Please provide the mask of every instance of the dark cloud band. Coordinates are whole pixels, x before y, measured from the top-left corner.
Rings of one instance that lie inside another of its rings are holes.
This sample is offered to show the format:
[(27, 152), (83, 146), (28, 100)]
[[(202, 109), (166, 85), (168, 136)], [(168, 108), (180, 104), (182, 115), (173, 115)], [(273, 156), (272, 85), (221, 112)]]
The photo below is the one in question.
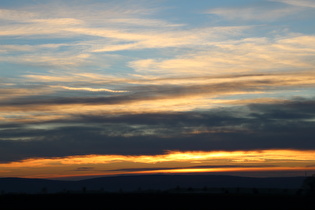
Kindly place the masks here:
[[(252, 104), (247, 107), (229, 108), (208, 111), (147, 114), (129, 114), (119, 116), (103, 115), (98, 116), (90, 115), (78, 115), (66, 120), (45, 122), (42, 126), (47, 125), (46, 129), (31, 128), (29, 124), (5, 125), (0, 126), (2, 130), (0, 144), (0, 158), (2, 162), (22, 160), (26, 158), (47, 157), (56, 157), (74, 155), (101, 154), (122, 154), (126, 155), (157, 154), (163, 153), (167, 150), (180, 150), (185, 151), (197, 150), (212, 151), (225, 150), (229, 151), (238, 150), (284, 149), (315, 150), (314, 135), (315, 119), (315, 102), (311, 100), (300, 99), (284, 103), (268, 104)], [(54, 127), (49, 124), (59, 125), (61, 126)]]

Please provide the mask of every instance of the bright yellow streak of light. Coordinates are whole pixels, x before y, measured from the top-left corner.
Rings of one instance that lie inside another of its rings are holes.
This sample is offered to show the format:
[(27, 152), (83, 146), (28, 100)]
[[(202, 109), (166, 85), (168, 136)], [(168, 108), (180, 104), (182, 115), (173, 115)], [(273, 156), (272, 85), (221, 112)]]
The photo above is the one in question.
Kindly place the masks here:
[(132, 156), (128, 155), (93, 155), (75, 156), (71, 156), (60, 158), (41, 158), (27, 159), (18, 162), (2, 163), (1, 162), (0, 167), (38, 167), (45, 166), (66, 165), (95, 164), (102, 164), (122, 162), (132, 162), (153, 164), (163, 162), (169, 162), (173, 161), (178, 162), (205, 161), (226, 160), (233, 162), (247, 162), (284, 161), (315, 161), (315, 151), (311, 150), (304, 151), (294, 150), (260, 150), (258, 151), (213, 151), (209, 152), (203, 151), (189, 151), (185, 152), (175, 151), (169, 151), (165, 154), (159, 155), (136, 155)]
[(251, 172), (256, 171), (256, 172), (261, 171), (300, 171), (311, 170), (315, 170), (315, 167), (307, 167), (309, 168), (301, 167), (271, 167), (273, 168), (267, 167), (255, 167), (251, 168), (243, 167), (232, 168), (229, 167), (225, 168), (193, 168), (173, 169), (153, 170), (148, 171), (144, 171), (130, 172), (132, 173), (136, 173), (141, 174), (146, 173), (144, 174), (157, 173), (193, 173), (212, 172), (237, 172), (246, 171), (246, 172), (253, 171)]
[[(0, 164), (1, 176), (44, 177), (51, 177), (72, 175), (85, 175), (102, 171), (103, 175), (108, 174), (131, 173), (181, 173), (212, 172), (249, 171), (264, 171), (269, 170), (273, 171), (280, 170), (314, 170), (315, 161), (314, 150), (303, 151), (301, 150), (259, 150), (255, 151), (187, 151), (183, 152), (179, 151), (168, 151), (164, 154), (158, 155), (95, 155), (73, 156), (54, 158), (40, 158), (26, 159), (21, 161), (5, 163)], [(91, 168), (92, 170), (81, 171), (76, 169), (81, 167), (84, 168)], [(145, 167), (151, 170), (144, 169), (140, 171), (136, 169)], [(128, 171), (120, 170), (128, 167)], [(198, 168), (198, 165), (202, 165), (202, 168)], [(167, 168), (162, 170), (158, 168)]]
[(61, 89), (72, 90), (86, 91), (97, 92), (103, 92), (101, 91), (116, 93), (122, 93), (127, 92), (129, 91), (124, 91), (114, 90), (102, 88), (90, 88), (86, 87), (84, 88), (80, 87), (82, 88), (78, 88), (63, 86), (53, 86), (51, 87), (63, 88)]

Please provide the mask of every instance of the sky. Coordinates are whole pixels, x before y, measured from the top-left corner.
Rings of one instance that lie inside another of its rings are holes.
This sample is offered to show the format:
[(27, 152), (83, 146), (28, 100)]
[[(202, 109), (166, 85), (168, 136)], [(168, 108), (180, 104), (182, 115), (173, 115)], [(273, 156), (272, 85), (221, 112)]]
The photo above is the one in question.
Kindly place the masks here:
[(133, 174), (172, 173), (218, 173), (241, 174), (251, 176), (295, 176), (315, 172), (315, 0), (222, 0), (218, 1), (154, 0), (72, 0), (68, 1), (50, 0), (0, 0), (0, 177), (57, 178)]

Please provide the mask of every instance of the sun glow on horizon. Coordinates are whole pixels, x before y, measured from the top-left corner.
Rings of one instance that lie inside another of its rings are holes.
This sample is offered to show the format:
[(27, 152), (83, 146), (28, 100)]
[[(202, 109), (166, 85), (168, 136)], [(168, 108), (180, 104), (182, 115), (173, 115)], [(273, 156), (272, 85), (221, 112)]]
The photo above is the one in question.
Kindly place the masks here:
[(27, 177), (31, 178), (78, 177), (101, 175), (169, 173), (242, 173), (248, 171), (275, 174), (282, 170), (297, 174), (304, 170), (315, 170), (315, 26), (315, 0), (199, 1), (140, 1), (132, 0), (110, 1), (91, 0), (87, 1), (69, 0), (56, 3), (52, 0), (39, 1), (3, 0), (0, 5), (0, 177)]
[(187, 151), (183, 152), (179, 151), (168, 151), (164, 154), (156, 155), (95, 155), (73, 156), (53, 158), (36, 158), (0, 164), (1, 177), (13, 176), (18, 177), (39, 177), (43, 178), (73, 176), (85, 176), (93, 174), (104, 175), (135, 174), (166, 173), (190, 173), (213, 172), (261, 171), (273, 171), (286, 170), (290, 171), (311, 170), (315, 170), (315, 164), (314, 155), (315, 151), (311, 150), (304, 151), (300, 150), (255, 150), (251, 151)]

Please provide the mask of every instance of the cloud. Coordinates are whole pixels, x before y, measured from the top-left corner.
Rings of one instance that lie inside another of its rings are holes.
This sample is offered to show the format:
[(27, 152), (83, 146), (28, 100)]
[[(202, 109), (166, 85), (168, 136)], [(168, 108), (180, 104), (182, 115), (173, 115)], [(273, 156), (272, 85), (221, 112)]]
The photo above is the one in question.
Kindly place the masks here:
[[(221, 40), (225, 37), (238, 35), (249, 28), (248, 26), (204, 27), (197, 28), (185, 27), (185, 24), (177, 24), (169, 22), (165, 20), (153, 19), (149, 16), (152, 12), (149, 5), (143, 4), (142, 6), (135, 2), (132, 6), (129, 0), (124, 7), (111, 3), (95, 4), (83, 7), (81, 4), (75, 6), (65, 3), (57, 4), (39, 5), (29, 8), (20, 8), (17, 10), (6, 9), (1, 12), (0, 17), (7, 17), (4, 24), (0, 26), (0, 35), (10, 39), (14, 39), (19, 36), (33, 44), (23, 45), (4, 45), (0, 51), (0, 61), (13, 64), (21, 64), (31, 66), (37, 66), (48, 69), (54, 68), (63, 69), (68, 71), (80, 68), (89, 68), (93, 70), (103, 68), (108, 68), (118, 59), (123, 64), (120, 59), (125, 56), (118, 56), (120, 51), (147, 49), (183, 48), (201, 46), (210, 40)], [(46, 40), (46, 44), (37, 44), (32, 40)], [(112, 55), (105, 53), (112, 53), (116, 52), (116, 58)], [(44, 13), (42, 11), (55, 11)]]
[(285, 0), (283, 1), (270, 1), (257, 3), (253, 3), (249, 5), (240, 7), (233, 7), (217, 8), (208, 10), (207, 13), (216, 15), (221, 16), (225, 18), (230, 20), (261, 21), (269, 21), (273, 22), (281, 18), (290, 16), (299, 12), (301, 12), (301, 9), (296, 7), (284, 6), (278, 2), (286, 2)]
[[(154, 58), (143, 59), (139, 58), (124, 58), (122, 65), (126, 62), (139, 73), (165, 73), (169, 72), (182, 74), (194, 71), (198, 73), (217, 72), (222, 69), (226, 72), (256, 70), (259, 66), (263, 68), (273, 66), (280, 68), (298, 67), (309, 64), (304, 59), (306, 55), (295, 58), (285, 46), (281, 46), (283, 51), (276, 48), (273, 44), (279, 44), (272, 40), (267, 40), (263, 43), (260, 39), (252, 39), (240, 40), (236, 43), (228, 42), (231, 46), (223, 46), (222, 41), (233, 40), (251, 29), (262, 26), (236, 26), (188, 27), (182, 23), (174, 23), (161, 19), (151, 18), (156, 10), (151, 4), (147, 3), (140, 4), (129, 0), (125, 5), (108, 2), (100, 4), (92, 3), (88, 5), (66, 3), (54, 4), (43, 4), (32, 7), (22, 7), (15, 10), (3, 9), (0, 16), (15, 21), (14, 25), (10, 22), (1, 26), (0, 35), (12, 38), (20, 36), (26, 39), (40, 38), (46, 40), (65, 38), (68, 42), (57, 43), (53, 48), (42, 45), (5, 45), (0, 52), (15, 52), (15, 54), (1, 55), (0, 61), (14, 63), (22, 63), (26, 65), (36, 65), (42, 67), (55, 67), (73, 70), (79, 68), (107, 68), (113, 64), (113, 57), (105, 53), (114, 53), (118, 54), (122, 51), (145, 49), (165, 50), (171, 48), (181, 49), (172, 59)], [(233, 14), (244, 16), (244, 18), (254, 18), (261, 19), (260, 14), (266, 18), (274, 19), (276, 15), (282, 15), (294, 8), (275, 2), (269, 2), (259, 5), (238, 9), (232, 8), (214, 9), (208, 12), (229, 16), (234, 19)], [(189, 54), (185, 54), (187, 47), (191, 49)], [(259, 65), (252, 66), (253, 61), (259, 62)], [(273, 57), (267, 54), (274, 51)], [(298, 51), (305, 50), (305, 46)]]
[(79, 167), (74, 170), (76, 171), (88, 171), (95, 170), (94, 167)]
[(75, 20), (68, 18), (57, 18), (53, 19), (39, 19), (29, 20), (27, 23), (25, 20), (15, 24), (2, 25), (0, 28), (1, 29), (0, 36), (27, 36), (31, 39), (31, 36), (35, 36), (40, 37), (38, 36), (47, 37), (66, 37), (73, 36), (73, 34), (67, 33), (66, 29), (74, 24), (77, 25), (79, 21), (80, 20)]
[(300, 7), (315, 8), (315, 3), (313, 1), (309, 0), (274, 0), (272, 1), (279, 2), (291, 5)]
[(132, 18), (111, 18), (113, 19), (109, 19), (109, 22), (116, 23), (114, 24), (131, 25), (145, 27), (145, 26), (150, 27), (154, 26), (155, 27), (177, 27), (184, 26), (184, 24), (178, 24), (172, 23), (157, 19), (150, 19)]
[(36, 13), (31, 12), (27, 11), (18, 10), (4, 9), (0, 9), (0, 20), (4, 20), (19, 21), (23, 21), (31, 19), (36, 17), (37, 16)]
[(86, 83), (87, 85), (90, 84), (98, 84), (105, 85), (103, 84), (110, 85), (121, 84), (135, 82), (132, 78), (121, 77), (112, 75), (107, 75), (98, 73), (80, 72), (50, 72), (52, 73), (40, 74), (29, 74), (23, 75), (23, 78), (28, 82), (35, 83), (42, 82), (46, 84), (58, 84), (63, 83), (61, 84), (73, 83), (78, 84), (76, 83), (82, 84)]
[[(7, 16), (17, 20), (15, 24), (5, 24), (1, 26), (0, 35), (10, 37), (21, 36), (25, 39), (42, 38), (40, 39), (62, 38), (71, 39), (71, 41), (47, 45), (7, 45), (2, 48), (2, 52), (16, 52), (12, 54), (5, 54), (0, 57), (0, 61), (28, 65), (35, 65), (48, 68), (56, 67), (73, 70), (79, 68), (97, 69), (102, 68), (109, 68), (119, 60), (121, 68), (126, 68), (125, 62), (139, 73), (159, 74), (164, 73), (179, 74), (193, 72), (201, 74), (202, 73), (231, 72), (235, 71), (242, 72), (253, 70), (264, 70), (268, 68), (294, 68), (307, 67), (308, 63), (304, 58), (308, 55), (302, 55), (302, 50), (311, 50), (304, 45), (296, 47), (301, 53), (295, 57), (287, 45), (279, 43), (275, 40), (263, 40), (263, 38), (235, 40), (246, 32), (258, 26), (236, 26), (188, 27), (183, 24), (176, 24), (163, 20), (150, 18), (150, 5), (136, 7), (127, 3), (129, 7), (107, 3), (101, 4), (96, 7), (88, 6), (84, 9), (82, 5), (71, 6), (65, 3), (61, 6), (55, 5), (42, 5), (32, 8), (21, 8), (17, 10), (4, 10)], [(155, 58), (142, 59), (137, 57), (129, 58), (119, 55), (121, 51), (141, 50), (145, 49), (156, 50), (170, 50), (170, 48), (177, 48), (179, 53), (169, 59)], [(238, 15), (253, 14), (259, 18), (257, 10), (267, 12), (271, 5), (243, 9), (252, 12), (240, 11), (231, 11)], [(279, 10), (283, 8), (277, 6), (273, 14), (283, 14)], [(224, 13), (225, 9), (215, 9), (211, 12)], [(43, 8), (48, 9), (53, 12), (42, 13)], [(274, 19), (273, 15), (263, 13), (267, 17)], [(26, 11), (20, 14), (24, 17), (19, 17), (17, 11)], [(115, 53), (117, 58), (105, 53)], [(191, 49), (189, 54), (185, 53), (187, 48)], [(259, 61), (259, 65), (251, 65)], [(139, 10), (148, 12), (134, 12)], [(270, 52), (275, 52), (271, 57)], [(273, 5), (278, 3), (268, 3)], [(135, 23), (139, 24), (136, 28)], [(278, 49), (275, 44), (279, 45)]]
[[(271, 104), (252, 104), (245, 107), (240, 107), (215, 109), (211, 111), (145, 114), (126, 114), (118, 116), (112, 116), (107, 114), (99, 115), (78, 115), (68, 119), (58, 120), (43, 123), (21, 124), (17, 127), (12, 126), (2, 130), (2, 139), (0, 143), (0, 160), (5, 161), (10, 161), (28, 158), (41, 157), (54, 157), (95, 154), (110, 154), (129, 155), (160, 154), (167, 150), (192, 151), (222, 151), (280, 149), (315, 150), (313, 139), (314, 134), (315, 104), (313, 100), (298, 99), (293, 101)], [(12, 138), (20, 138), (21, 140), (8, 140)], [(27, 140), (22, 140), (22, 137), (31, 137)]]
[[(259, 151), (204, 151), (188, 151), (184, 152), (174, 151), (169, 151), (162, 154), (154, 155), (96, 155), (70, 156), (54, 158), (34, 158), (0, 164), (2, 176), (15, 176), (24, 171), (23, 177), (35, 177), (39, 178), (50, 177), (63, 176), (106, 175), (143, 173), (182, 173), (205, 172), (226, 172), (241, 171), (245, 172), (254, 171), (258, 172), (269, 171), (294, 170), (303, 171), (313, 169), (309, 166), (314, 163), (313, 155), (314, 151), (288, 150), (261, 150)], [(25, 173), (25, 168), (28, 168), (27, 173)]]
[(5, 87), (2, 86), (0, 90), (0, 98), (4, 101), (10, 99), (28, 96), (34, 96), (38, 95), (49, 94), (53, 92), (50, 88), (44, 87), (42, 85), (40, 89), (36, 88), (34, 88), (34, 86), (24, 86), (17, 87), (14, 85), (11, 86)]
[[(129, 94), (117, 95), (112, 95), (105, 97), (57, 97), (45, 99), (46, 98), (19, 98), (15, 99), (10, 102), (9, 101), (0, 103), (1, 106), (14, 106), (43, 105), (55, 105), (78, 104), (116, 104), (129, 103), (139, 101), (143, 101), (165, 99), (172, 99), (190, 96), (206, 95), (213, 96), (244, 92), (252, 92), (252, 91), (273, 89), (276, 87), (288, 86), (295, 85), (312, 85), (314, 80), (313, 75), (311, 74), (293, 74), (291, 75), (283, 76), (281, 81), (277, 81), (278, 75), (263, 75), (250, 77), (245, 75), (244, 78), (248, 78), (249, 80), (236, 79), (241, 77), (236, 76), (234, 80), (233, 79), (225, 81), (210, 83), (212, 82), (207, 82), (204, 84), (197, 82), (196, 84), (182, 85), (142, 85), (130, 87), (128, 88)], [(79, 87), (73, 89), (80, 90), (84, 90)], [(53, 76), (52, 79), (56, 79)]]
[(235, 26), (231, 27), (229, 26), (227, 27), (219, 27), (197, 28), (182, 30), (177, 29), (175, 30), (144, 30), (139, 33), (139, 29), (135, 30), (116, 30), (98, 29), (94, 30), (81, 28), (82, 29), (72, 29), (76, 32), (94, 36), (96, 36), (117, 39), (118, 43), (110, 44), (106, 43), (104, 48), (96, 47), (92, 52), (104, 52), (124, 50), (146, 49), (149, 48), (157, 49), (175, 47), (202, 46), (210, 40), (221, 40), (225, 37), (234, 36), (240, 34), (245, 30), (251, 28), (248, 26)]
[[(35, 82), (39, 81), (44, 82), (18, 88), (19, 92), (14, 95), (13, 89), (6, 89), (11, 91), (9, 95), (4, 93), (0, 106), (0, 110), (4, 121), (13, 123), (14, 122), (44, 122), (48, 120), (66, 119), (78, 113), (78, 111), (83, 115), (95, 115), (106, 113), (109, 115), (122, 114), (172, 112), (199, 110), (205, 110), (223, 106), (234, 106), (245, 105), (251, 103), (266, 103), (287, 101), (288, 97), (299, 96), (301, 91), (306, 91), (314, 86), (314, 76), (312, 72), (307, 71), (305, 72), (286, 74), (232, 74), (212, 76), (178, 77), (154, 77), (142, 78), (136, 77), (128, 79), (118, 77), (104, 76), (96, 74), (76, 74), (48, 76), (40, 75), (29, 75), (30, 81)], [(278, 98), (278, 95), (286, 93), (287, 88), (293, 92), (290, 95)], [(82, 93), (89, 91), (89, 95), (82, 95)], [(59, 85), (61, 81), (65, 85)]]
[(162, 59), (143, 59), (130, 62), (129, 66), (133, 68), (139, 73), (172, 75), (181, 74), (190, 74), (192, 71), (194, 74), (215, 75), (226, 73), (232, 73), (251, 72), (255, 71), (258, 72), (275, 71), (305, 69), (312, 69), (314, 64), (310, 58), (314, 57), (314, 47), (308, 43), (313, 43), (314, 36), (296, 36), (294, 37), (285, 37), (276, 39), (258, 38), (253, 38), (233, 41), (217, 42), (212, 43), (213, 46), (208, 50), (195, 51), (191, 53), (179, 55), (174, 58)]
[(75, 87), (59, 86), (53, 86), (53, 88), (56, 87), (56, 88), (60, 88), (68, 90), (73, 90), (84, 91), (99, 92), (105, 92), (120, 93), (129, 92), (127, 91), (118, 90), (114, 90), (103, 88), (95, 88), (81, 87), (77, 88)]
[[(262, 165), (206, 165), (196, 166), (178, 167), (163, 167), (165, 168), (160, 167), (142, 168), (129, 168), (115, 169), (110, 171), (129, 172), (146, 172), (153, 171), (151, 172), (158, 171), (167, 171), (172, 172), (173, 170), (190, 169), (207, 169), (226, 168), (268, 168), (278, 167), (275, 165), (266, 165), (260, 164)], [(313, 167), (315, 166), (311, 166), (309, 167)]]
[[(314, 108), (313, 91), (315, 82), (314, 67), (315, 37), (311, 35), (287, 33), (281, 36), (277, 31), (256, 34), (257, 30), (265, 30), (265, 26), (257, 25), (257, 21), (272, 21), (297, 14), (306, 8), (294, 4), (312, 5), (307, 1), (293, 1), (269, 2), (237, 8), (220, 8), (209, 10), (207, 14), (214, 14), (230, 19), (255, 21), (255, 25), (216, 26), (176, 22), (174, 17), (156, 18), (161, 14), (154, 14), (157, 10), (148, 2), (141, 5), (135, 1), (129, 1), (124, 4), (109, 2), (91, 5), (67, 3), (41, 5), (0, 10), (0, 35), (8, 42), (0, 47), (0, 60), (8, 70), (1, 80), (7, 83), (1, 87), (0, 117), (1, 121), (0, 160), (5, 161), (22, 160), (26, 158), (47, 157), (51, 158), (75, 155), (103, 154), (122, 155), (155, 155), (164, 154), (166, 150), (193, 151), (284, 149), (314, 149)], [(18, 77), (14, 71), (23, 72)], [(305, 96), (305, 98), (293, 98), (297, 96)]]

